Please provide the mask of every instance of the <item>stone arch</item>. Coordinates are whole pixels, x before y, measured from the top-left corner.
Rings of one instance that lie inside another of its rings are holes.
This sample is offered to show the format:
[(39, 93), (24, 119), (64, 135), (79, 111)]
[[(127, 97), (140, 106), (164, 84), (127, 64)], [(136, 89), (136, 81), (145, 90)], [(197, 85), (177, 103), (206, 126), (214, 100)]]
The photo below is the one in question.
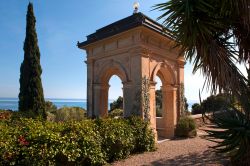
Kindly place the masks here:
[[(96, 96), (94, 100), (94, 110), (96, 111), (95, 115), (102, 117), (104, 117), (108, 115), (108, 102), (109, 86), (110, 88), (109, 82), (111, 78), (111, 77), (115, 75), (119, 77), (122, 83), (123, 88), (123, 92), (124, 94), (124, 84), (128, 83), (129, 81), (128, 75), (126, 71), (126, 69), (120, 62), (112, 60), (109, 60), (102, 64), (102, 65), (98, 71), (95, 76), (95, 96)], [(126, 97), (123, 95), (123, 101), (126, 102)], [(126, 112), (124, 109), (124, 114), (126, 114)]]
[(120, 62), (112, 60), (111, 60), (102, 65), (102, 66), (97, 74), (96, 81), (94, 82), (97, 82), (101, 84), (104, 84), (109, 81), (109, 80), (113, 75), (117, 75), (122, 81), (123, 82), (128, 82), (129, 80), (128, 75), (126, 69)]
[(155, 80), (156, 76), (160, 76), (159, 77), (161, 80), (163, 85), (175, 85), (176, 83), (176, 77), (174, 72), (171, 66), (166, 62), (159, 62), (154, 68), (151, 74), (150, 79), (153, 83)]

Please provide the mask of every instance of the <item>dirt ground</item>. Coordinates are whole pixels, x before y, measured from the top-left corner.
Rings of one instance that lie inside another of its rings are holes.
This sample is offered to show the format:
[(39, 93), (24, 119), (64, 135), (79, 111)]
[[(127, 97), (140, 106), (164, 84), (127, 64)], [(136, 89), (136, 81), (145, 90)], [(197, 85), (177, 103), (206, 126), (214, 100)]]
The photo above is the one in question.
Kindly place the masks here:
[(131, 156), (127, 159), (119, 161), (111, 164), (114, 166), (148, 166), (146, 165), (153, 166), (214, 166), (229, 165), (229, 160), (225, 158), (220, 155), (214, 153), (210, 147), (216, 144), (200, 137), (206, 134), (203, 130), (198, 130), (198, 135), (196, 138), (182, 139), (176, 139), (163, 141), (157, 145), (157, 150), (153, 152), (148, 152), (141, 154), (136, 154)]

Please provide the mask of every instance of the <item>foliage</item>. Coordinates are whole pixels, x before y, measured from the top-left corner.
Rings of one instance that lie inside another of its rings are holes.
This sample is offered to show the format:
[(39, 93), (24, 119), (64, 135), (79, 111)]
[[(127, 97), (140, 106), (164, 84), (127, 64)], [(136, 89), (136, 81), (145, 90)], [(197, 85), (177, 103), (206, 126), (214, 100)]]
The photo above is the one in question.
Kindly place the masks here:
[[(207, 131), (209, 134), (206, 138), (214, 142), (218, 143), (218, 145), (214, 147), (219, 153), (224, 153), (228, 156), (231, 157), (232, 163), (234, 165), (249, 165), (250, 161), (250, 123), (248, 119), (246, 117), (245, 113), (240, 111), (236, 108), (232, 106), (229, 110), (227, 110), (222, 113), (218, 113), (213, 116), (210, 120), (214, 123), (216, 124), (214, 128), (216, 129), (208, 130)], [(215, 130), (218, 129), (224, 129), (223, 133), (221, 130)]]
[(57, 111), (57, 107), (51, 102), (50, 101), (46, 101), (45, 104), (45, 108), (46, 112), (55, 113)]
[(97, 123), (99, 127), (100, 134), (103, 139), (102, 141), (103, 143), (103, 151), (105, 151), (105, 155), (106, 155), (109, 162), (116, 160), (117, 160), (128, 157), (129, 153), (134, 149), (133, 138), (134, 140), (132, 129), (131, 127), (128, 127), (128, 122), (123, 120), (117, 119), (108, 119), (104, 120), (99, 120)]
[(156, 90), (155, 94), (156, 96), (156, 117), (162, 117), (162, 90)]
[(198, 103), (194, 103), (192, 106), (192, 115), (198, 114), (202, 114), (202, 106)]
[(115, 109), (123, 109), (123, 97), (119, 96), (117, 100), (112, 102), (111, 104), (110, 102), (110, 111), (114, 110)]
[(66, 121), (74, 120), (78, 121), (82, 120), (86, 118), (86, 110), (80, 107), (65, 107), (67, 106), (57, 109), (57, 108), (52, 102), (48, 101), (46, 101), (45, 106), (47, 116), (47, 120), (50, 121), (57, 121), (55, 122)]
[(60, 122), (61, 123), (44, 121), (33, 119), (28, 119), (22, 118), (14, 121), (2, 120), (0, 122), (0, 131), (1, 135), (0, 140), (0, 165), (102, 165), (109, 161), (111, 161), (127, 157), (129, 154), (144, 151), (154, 150), (154, 136), (152, 130), (148, 128), (148, 123), (145, 122), (138, 118), (126, 120), (127, 119), (111, 119), (74, 121)]
[(182, 117), (181, 117), (176, 126), (176, 136), (183, 137), (193, 137), (197, 135), (196, 128), (196, 124), (194, 119), (190, 117), (186, 116)]
[(212, 95), (210, 96), (206, 99), (201, 102), (201, 104), (195, 103), (192, 107), (192, 114), (201, 114), (205, 112), (214, 112), (222, 110), (227, 110), (229, 106), (229, 105), (235, 103), (234, 99), (233, 99), (229, 96), (226, 94), (219, 94), (217, 95)]
[(27, 23), (26, 28), (26, 36), (23, 49), (24, 49), (24, 59), (21, 65), (20, 72), (20, 82), (19, 105), (19, 111), (26, 112), (30, 112), (32, 111), (31, 115), (34, 116), (41, 116), (44, 118), (46, 117), (45, 108), (45, 103), (41, 79), (42, 69), (40, 63), (40, 52), (39, 50), (37, 37), (35, 25), (36, 21), (33, 10), (33, 5), (29, 2), (28, 9), (26, 19)]
[(123, 117), (123, 112), (125, 112), (121, 109), (115, 109), (109, 112), (109, 117), (113, 118), (116, 117)]
[(156, 105), (156, 117), (162, 117), (163, 116), (162, 112), (162, 108), (159, 108), (159, 105)]
[(142, 79), (142, 95), (141, 93), (142, 97), (142, 106), (143, 110), (144, 120), (148, 121), (150, 118), (149, 112), (150, 110), (150, 103), (149, 99), (150, 101), (149, 85), (149, 80), (145, 75)]
[(12, 111), (10, 110), (0, 110), (0, 120), (6, 120), (10, 119), (12, 115)]
[(52, 102), (48, 101), (46, 101), (45, 104), (46, 115), (48, 115), (46, 117), (48, 121), (55, 121), (55, 116), (57, 109), (57, 108)]
[(184, 116), (188, 114), (188, 105), (187, 100), (184, 94), (185, 90), (184, 89), (184, 83), (181, 83), (180, 86), (180, 104), (181, 112), (181, 116)]
[(132, 108), (131, 115), (136, 116), (141, 116), (142, 112), (141, 114), (142, 104), (142, 92), (141, 90), (137, 90), (135, 93), (134, 98), (133, 106)]
[[(163, 23), (176, 41), (177, 44), (185, 54), (187, 60), (193, 60), (194, 66), (193, 72), (195, 72), (200, 69), (203, 74), (207, 77), (207, 82), (211, 87), (213, 92), (220, 90), (231, 91), (236, 95), (240, 95), (239, 90), (247, 89), (247, 83), (245, 78), (237, 67), (235, 61), (237, 57), (240, 62), (243, 62), (249, 59), (250, 49), (249, 43), (250, 39), (249, 29), (250, 25), (250, 18), (248, 6), (250, 5), (250, 1), (239, 0), (241, 1), (224, 0), (220, 1), (212, 0), (195, 0), (197, 1), (189, 0), (171, 0), (165, 3), (157, 4), (154, 8), (165, 12), (158, 19), (164, 18)], [(238, 46), (238, 50), (234, 48)]]
[(223, 110), (227, 109), (228, 106), (230, 102), (232, 102), (229, 97), (223, 94), (220, 94), (215, 96), (213, 95), (209, 97), (201, 103), (203, 109), (207, 112), (213, 112), (221, 110)]
[(186, 115), (190, 115), (190, 113), (188, 109), (189, 105), (187, 101), (187, 99), (188, 98), (184, 97), (184, 113), (183, 111), (184, 117)]
[(134, 144), (135, 146), (133, 152), (135, 153), (137, 152), (152, 151), (156, 149), (155, 144), (155, 136), (152, 130), (149, 125), (149, 122), (142, 121), (142, 120), (140, 117), (132, 116), (129, 120), (133, 133), (134, 137)]
[(97, 131), (94, 123), (90, 121), (74, 122), (60, 123), (44, 122), (36, 120), (28, 119), (21, 119), (21, 121), (17, 121), (8, 123), (1, 122), (1, 136), (0, 140), (1, 144), (0, 149), (0, 160), (2, 165), (53, 165), (57, 162), (61, 162), (65, 158), (67, 159), (65, 164), (72, 162), (80, 164), (101, 164), (105, 162), (102, 155), (101, 148), (101, 138)]
[(150, 105), (149, 101), (150, 97), (149, 88), (149, 80), (146, 76), (143, 76), (142, 80), (141, 78), (141, 89), (138, 89), (135, 93), (133, 107), (131, 113), (132, 115), (137, 116), (143, 116), (144, 118), (144, 120), (148, 121), (150, 118), (149, 112), (150, 110)]
[(75, 120), (78, 121), (82, 120), (86, 118), (86, 110), (82, 108), (78, 107), (63, 107), (57, 110), (53, 113), (54, 115), (54, 121), (58, 122), (65, 121)]

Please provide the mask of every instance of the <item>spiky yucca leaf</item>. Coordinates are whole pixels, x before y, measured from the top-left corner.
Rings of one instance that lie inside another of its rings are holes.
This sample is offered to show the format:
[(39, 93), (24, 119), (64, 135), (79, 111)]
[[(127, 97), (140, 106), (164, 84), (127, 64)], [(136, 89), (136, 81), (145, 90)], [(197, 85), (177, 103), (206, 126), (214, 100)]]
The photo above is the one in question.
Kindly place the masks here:
[(231, 157), (232, 161), (243, 161), (242, 158), (249, 153), (250, 149), (250, 122), (244, 112), (242, 112), (233, 106), (232, 105), (230, 110), (223, 111), (219, 113), (215, 113), (210, 119), (215, 125), (212, 129), (206, 130), (208, 134), (205, 138), (211, 141), (218, 143), (217, 145), (213, 147), (217, 152), (226, 154), (227, 156)]

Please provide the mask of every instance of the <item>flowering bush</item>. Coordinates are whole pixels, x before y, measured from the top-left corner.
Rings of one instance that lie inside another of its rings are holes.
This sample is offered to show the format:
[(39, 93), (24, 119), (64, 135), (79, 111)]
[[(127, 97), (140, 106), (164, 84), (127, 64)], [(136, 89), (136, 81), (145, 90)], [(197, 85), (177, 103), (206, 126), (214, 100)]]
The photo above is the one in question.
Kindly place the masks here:
[[(129, 154), (138, 152), (138, 149), (143, 149), (147, 151), (154, 149), (154, 144), (149, 145), (144, 143), (154, 142), (153, 132), (148, 128), (148, 124), (137, 118), (135, 126), (135, 120), (117, 119), (89, 120), (78, 121), (60, 122), (59, 123), (30, 119), (22, 119), (11, 121), (4, 120), (0, 121), (0, 165), (80, 165), (102, 165), (108, 162), (127, 157)], [(142, 141), (143, 144), (139, 144), (138, 141)], [(144, 138), (148, 140), (143, 142)], [(136, 127), (140, 125), (144, 127)], [(143, 148), (140, 146), (146, 146)]]

